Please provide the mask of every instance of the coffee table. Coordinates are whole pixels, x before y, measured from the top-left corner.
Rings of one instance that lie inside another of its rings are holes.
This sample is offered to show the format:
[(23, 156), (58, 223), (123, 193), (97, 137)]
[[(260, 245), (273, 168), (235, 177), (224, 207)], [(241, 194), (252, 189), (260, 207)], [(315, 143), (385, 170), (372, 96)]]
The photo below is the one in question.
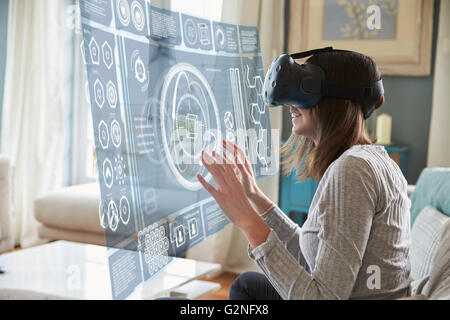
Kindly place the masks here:
[[(0, 299), (112, 299), (112, 295), (107, 253), (107, 247), (65, 241), (56, 241), (47, 244), (0, 255), (0, 264), (5, 268), (6, 272), (0, 275)], [(222, 268), (219, 264), (200, 262), (191, 259), (173, 258), (158, 274), (146, 281), (141, 283), (127, 299), (153, 299), (159, 297), (169, 296), (171, 291), (193, 280), (218, 272)]]

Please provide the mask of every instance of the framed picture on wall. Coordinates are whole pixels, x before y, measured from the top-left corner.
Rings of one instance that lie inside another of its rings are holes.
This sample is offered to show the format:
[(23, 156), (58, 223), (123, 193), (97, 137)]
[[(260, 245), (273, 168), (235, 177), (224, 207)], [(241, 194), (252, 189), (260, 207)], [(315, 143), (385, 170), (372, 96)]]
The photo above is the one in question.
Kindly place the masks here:
[(330, 46), (336, 48), (356, 51), (366, 54), (374, 59), (384, 75), (395, 75), (424, 76), (430, 74), (434, 0), (291, 0), (290, 8), (289, 53)]

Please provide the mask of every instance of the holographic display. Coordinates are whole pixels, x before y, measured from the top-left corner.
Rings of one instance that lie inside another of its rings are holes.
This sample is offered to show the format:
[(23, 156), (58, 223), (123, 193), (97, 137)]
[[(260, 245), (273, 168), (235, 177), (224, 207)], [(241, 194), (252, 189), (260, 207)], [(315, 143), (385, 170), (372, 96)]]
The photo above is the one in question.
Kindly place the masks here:
[(81, 47), (86, 67), (94, 133), (101, 199), (99, 206), (99, 223), (104, 228), (108, 253), (113, 298), (122, 299), (130, 295), (140, 283), (149, 279), (170, 262), (172, 257), (183, 257), (190, 248), (222, 229), (229, 221), (209, 194), (202, 188), (195, 175), (200, 174), (209, 182), (215, 183), (200, 161), (201, 150), (222, 152), (222, 138), (238, 144), (247, 154), (257, 178), (276, 173), (268, 110), (263, 101), (262, 90), (264, 73), (257, 28), (214, 21), (155, 6), (148, 1), (138, 0), (79, 0), (82, 23), (83, 42)]

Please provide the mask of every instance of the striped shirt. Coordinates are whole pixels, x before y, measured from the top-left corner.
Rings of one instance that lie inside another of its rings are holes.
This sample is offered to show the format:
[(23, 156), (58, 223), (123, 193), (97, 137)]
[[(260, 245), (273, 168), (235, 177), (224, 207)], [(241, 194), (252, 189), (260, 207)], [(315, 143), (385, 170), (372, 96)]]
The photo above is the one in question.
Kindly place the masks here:
[(389, 157), (383, 146), (374, 145), (356, 145), (347, 150), (328, 167), (320, 182), (311, 204), (307, 219), (301, 229), (277, 207), (264, 219), (271, 230), (266, 241), (254, 249), (249, 248), (249, 256), (256, 261), (283, 299), (393, 299), (407, 296), (410, 280), (410, 201), (407, 195), (407, 183), (397, 164)]

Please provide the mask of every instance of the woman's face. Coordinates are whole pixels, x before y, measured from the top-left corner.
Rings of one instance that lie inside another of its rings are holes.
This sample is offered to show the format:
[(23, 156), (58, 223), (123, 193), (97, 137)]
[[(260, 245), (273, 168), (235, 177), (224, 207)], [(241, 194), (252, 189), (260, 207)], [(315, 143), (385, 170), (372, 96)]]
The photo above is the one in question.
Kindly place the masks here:
[(297, 108), (290, 106), (290, 111), (292, 118), (292, 122), (293, 126), (292, 128), (292, 132), (297, 135), (301, 135), (305, 136), (314, 140), (315, 138), (315, 123), (314, 110), (317, 108), (315, 107), (312, 109), (303, 109)]

